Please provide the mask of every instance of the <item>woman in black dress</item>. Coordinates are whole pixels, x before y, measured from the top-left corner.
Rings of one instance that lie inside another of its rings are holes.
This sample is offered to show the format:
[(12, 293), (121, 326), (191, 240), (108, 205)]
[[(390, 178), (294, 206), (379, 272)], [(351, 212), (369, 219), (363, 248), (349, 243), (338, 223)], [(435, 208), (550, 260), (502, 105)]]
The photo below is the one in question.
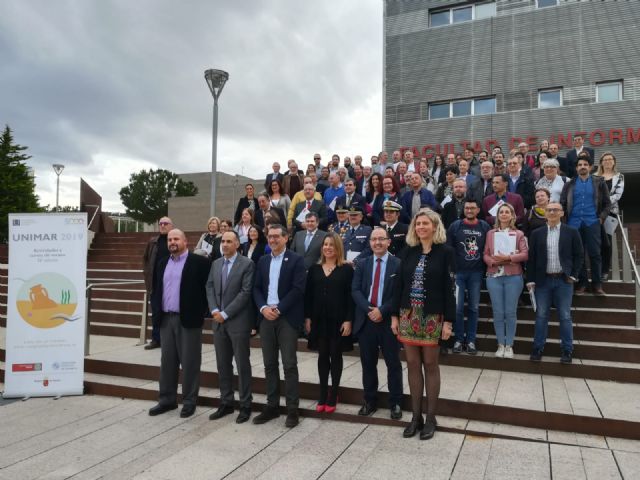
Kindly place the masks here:
[(267, 242), (264, 234), (257, 225), (252, 225), (248, 231), (248, 242), (241, 246), (242, 255), (248, 257), (257, 265), (259, 259), (264, 255)]
[[(404, 346), (407, 363), (413, 418), (402, 434), (406, 438), (412, 437), (421, 429), (420, 439), (425, 440), (433, 437), (437, 425), (435, 413), (440, 390), (439, 349), (439, 339), (447, 340), (451, 335), (456, 313), (456, 306), (452, 276), (453, 266), (453, 251), (446, 244), (446, 233), (439, 215), (430, 209), (423, 209), (415, 215), (410, 225), (406, 238), (407, 246), (400, 256), (402, 261), (395, 288), (391, 329)], [(425, 423), (422, 416), (423, 393), (425, 386), (426, 376), (427, 414)]]
[[(353, 341), (351, 335), (354, 306), (351, 296), (351, 285), (354, 269), (344, 261), (343, 243), (339, 235), (333, 232), (328, 234), (323, 241), (319, 263), (312, 266), (308, 271), (305, 295), (305, 329), (308, 335), (308, 349), (318, 351), (318, 368), (320, 388), (320, 395), (316, 411), (321, 412), (333, 413), (336, 409), (338, 393), (343, 366), (342, 352), (353, 350)], [(329, 392), (328, 385), (329, 373), (331, 377), (331, 391)]]

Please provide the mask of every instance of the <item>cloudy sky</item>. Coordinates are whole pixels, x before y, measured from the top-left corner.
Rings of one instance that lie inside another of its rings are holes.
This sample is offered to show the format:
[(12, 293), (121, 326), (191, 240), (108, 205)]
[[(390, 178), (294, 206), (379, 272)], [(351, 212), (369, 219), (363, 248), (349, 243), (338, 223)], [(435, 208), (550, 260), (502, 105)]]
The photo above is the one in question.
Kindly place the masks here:
[(218, 0), (97, 0), (4, 0), (0, 17), (0, 124), (12, 127), (16, 142), (28, 146), (42, 204), (55, 204), (55, 176), (50, 164), (61, 163), (66, 167), (61, 177), (61, 205), (78, 205), (80, 176), (102, 194), (105, 210), (123, 211), (117, 191), (128, 182), (129, 175), (144, 168), (166, 168), (179, 173), (208, 171), (211, 160), (212, 98), (202, 75), (206, 68), (221, 68), (231, 74), (220, 100), (218, 169), (262, 178), (272, 162), (295, 158), (306, 164), (317, 150), (326, 158), (332, 153), (369, 155), (380, 149), (382, 104), (382, 1)]

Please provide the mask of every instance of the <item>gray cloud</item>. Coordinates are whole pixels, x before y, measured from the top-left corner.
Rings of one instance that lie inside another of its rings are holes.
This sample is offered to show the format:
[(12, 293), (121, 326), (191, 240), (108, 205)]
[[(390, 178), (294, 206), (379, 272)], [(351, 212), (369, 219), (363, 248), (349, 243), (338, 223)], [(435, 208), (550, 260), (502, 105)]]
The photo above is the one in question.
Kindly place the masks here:
[(309, 162), (313, 152), (369, 155), (381, 147), (382, 2), (301, 2), (293, 0), (255, 1), (103, 1), (97, 2), (32, 0), (5, 2), (0, 20), (0, 106), (0, 123), (13, 127), (17, 142), (29, 146), (38, 178), (38, 192), (44, 200), (53, 203), (55, 178), (49, 164), (57, 162), (66, 164), (61, 186), (62, 203), (76, 203), (80, 175), (102, 192), (106, 208), (122, 210), (117, 193), (133, 171), (154, 165), (180, 172), (206, 171), (210, 165), (212, 99), (202, 76), (206, 68), (223, 68), (231, 74), (220, 101), (219, 167), (228, 173), (255, 172), (257, 177), (267, 172), (271, 161), (297, 157), (303, 165)]

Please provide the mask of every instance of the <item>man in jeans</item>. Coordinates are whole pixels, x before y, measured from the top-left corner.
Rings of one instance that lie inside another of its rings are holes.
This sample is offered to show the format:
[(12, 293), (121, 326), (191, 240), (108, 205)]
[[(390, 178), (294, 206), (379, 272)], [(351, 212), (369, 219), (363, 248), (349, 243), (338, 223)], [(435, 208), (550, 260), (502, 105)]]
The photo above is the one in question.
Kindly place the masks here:
[[(465, 347), (468, 354), (473, 355), (477, 353), (475, 343), (479, 310), (480, 291), (485, 269), (483, 255), (487, 232), (490, 230), (490, 226), (483, 220), (477, 218), (480, 211), (480, 207), (475, 199), (466, 199), (464, 203), (464, 218), (454, 221), (447, 230), (447, 242), (455, 250), (455, 263), (457, 294), (457, 302), (456, 319), (454, 327), (455, 339), (453, 353), (461, 353)], [(465, 293), (468, 292), (468, 319), (466, 329), (464, 323)]]
[(568, 225), (574, 227), (579, 231), (586, 254), (580, 272), (574, 294), (581, 295), (585, 293), (588, 282), (586, 263), (586, 256), (589, 255), (593, 294), (600, 296), (606, 295), (602, 288), (601, 233), (601, 225), (608, 216), (611, 205), (609, 192), (603, 177), (589, 175), (591, 167), (588, 153), (583, 152), (578, 155), (577, 168), (577, 176), (573, 178), (564, 185), (560, 198), (560, 202), (566, 215)]
[(579, 233), (576, 229), (561, 223), (563, 209), (559, 203), (548, 203), (545, 213), (548, 226), (535, 229), (530, 236), (527, 270), (527, 289), (534, 291), (537, 305), (533, 350), (530, 356), (531, 361), (540, 362), (548, 332), (551, 303), (555, 305), (558, 314), (562, 354), (560, 362), (567, 364), (571, 363), (573, 346), (571, 310), (573, 287), (583, 263), (583, 248)]

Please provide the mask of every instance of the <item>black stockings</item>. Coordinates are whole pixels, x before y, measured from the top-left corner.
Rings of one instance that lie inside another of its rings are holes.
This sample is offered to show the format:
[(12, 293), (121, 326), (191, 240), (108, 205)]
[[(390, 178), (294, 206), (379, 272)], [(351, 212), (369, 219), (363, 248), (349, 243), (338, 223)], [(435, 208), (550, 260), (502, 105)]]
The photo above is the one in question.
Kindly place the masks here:
[(427, 417), (435, 415), (440, 390), (439, 347), (424, 347), (409, 345), (404, 345), (408, 370), (408, 378), (410, 390), (413, 416), (418, 417), (422, 415), (422, 404), (423, 392), (425, 389), (425, 378), (426, 376), (426, 383)]
[[(320, 386), (320, 396), (319, 403), (324, 404), (335, 405), (337, 400), (337, 396), (343, 368), (343, 358), (339, 339), (323, 338), (318, 338), (318, 367)], [(328, 396), (328, 384), (329, 374), (331, 374), (331, 381), (332, 387), (330, 396)]]

